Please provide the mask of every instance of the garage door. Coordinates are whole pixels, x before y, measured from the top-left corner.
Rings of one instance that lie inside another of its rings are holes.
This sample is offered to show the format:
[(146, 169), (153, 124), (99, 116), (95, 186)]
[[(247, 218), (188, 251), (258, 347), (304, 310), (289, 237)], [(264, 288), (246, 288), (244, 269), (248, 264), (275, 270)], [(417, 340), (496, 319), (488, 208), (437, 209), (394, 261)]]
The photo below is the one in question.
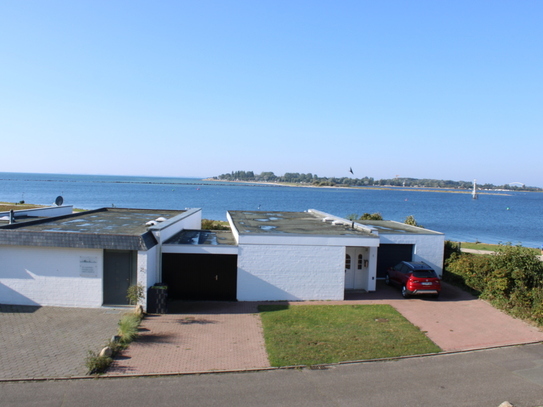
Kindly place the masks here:
[(197, 254), (165, 254), (162, 259), (162, 270), (163, 282), (168, 285), (168, 297), (174, 300), (192, 300), (235, 301), (237, 285), (237, 255)]
[(386, 270), (390, 267), (393, 267), (401, 261), (412, 261), (413, 251), (413, 245), (407, 244), (382, 244), (378, 247), (377, 270), (377, 279), (385, 279)]

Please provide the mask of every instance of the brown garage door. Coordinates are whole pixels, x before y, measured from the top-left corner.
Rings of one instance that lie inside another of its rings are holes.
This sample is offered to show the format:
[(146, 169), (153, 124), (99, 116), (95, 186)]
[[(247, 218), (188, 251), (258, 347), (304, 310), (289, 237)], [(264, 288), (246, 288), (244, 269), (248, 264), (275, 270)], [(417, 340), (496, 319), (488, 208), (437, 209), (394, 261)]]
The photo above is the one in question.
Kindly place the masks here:
[(180, 254), (164, 253), (162, 259), (162, 270), (163, 282), (168, 285), (168, 298), (175, 300), (197, 300), (220, 301), (235, 301), (237, 286), (237, 255), (203, 254)]
[(385, 279), (386, 270), (390, 267), (393, 267), (401, 261), (412, 261), (413, 251), (413, 245), (409, 244), (382, 244), (378, 247), (377, 270), (377, 279)]

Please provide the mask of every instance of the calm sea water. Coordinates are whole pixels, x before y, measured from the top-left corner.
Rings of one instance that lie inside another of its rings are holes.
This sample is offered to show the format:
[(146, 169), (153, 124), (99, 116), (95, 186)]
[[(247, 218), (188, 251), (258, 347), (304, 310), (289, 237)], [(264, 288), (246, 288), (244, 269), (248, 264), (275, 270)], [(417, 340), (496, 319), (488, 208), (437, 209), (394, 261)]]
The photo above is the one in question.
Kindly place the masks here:
[(112, 206), (130, 208), (180, 209), (199, 207), (203, 209), (203, 218), (226, 220), (226, 210), (303, 211), (309, 209), (316, 209), (343, 217), (353, 214), (380, 212), (385, 219), (403, 222), (407, 216), (412, 215), (426, 228), (442, 232), (451, 240), (520, 244), (531, 247), (539, 247), (543, 242), (543, 193), (521, 192), (491, 194), (480, 194), (478, 200), (473, 200), (470, 194), (390, 190), (266, 186), (255, 184), (224, 183), (185, 178), (172, 178), (43, 174), (0, 173), (0, 201), (13, 202), (24, 201), (37, 204), (52, 204), (57, 196), (62, 195), (65, 203), (77, 208), (92, 209)]

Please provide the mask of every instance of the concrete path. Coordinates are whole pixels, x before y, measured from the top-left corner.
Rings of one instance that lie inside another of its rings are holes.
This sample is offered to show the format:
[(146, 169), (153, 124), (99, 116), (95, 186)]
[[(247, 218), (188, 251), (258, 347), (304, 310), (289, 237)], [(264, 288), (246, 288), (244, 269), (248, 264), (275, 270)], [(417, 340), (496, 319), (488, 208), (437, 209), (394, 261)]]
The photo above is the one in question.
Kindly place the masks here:
[(117, 324), (124, 310), (116, 309), (89, 309), (4, 305), (0, 305), (0, 380), (19, 378), (23, 379), (83, 376), (87, 374), (85, 362), (89, 349), (97, 353), (117, 331)]
[[(148, 316), (143, 323), (141, 336), (110, 368), (108, 375), (168, 373), (179, 373), (260, 368), (269, 367), (263, 341), (260, 320), (256, 312), (256, 303), (187, 302), (178, 304), (177, 314)], [(485, 302), (445, 283), (441, 298), (437, 300), (420, 298), (403, 299), (398, 289), (379, 283), (376, 293), (350, 293), (345, 301), (326, 301), (292, 302), (291, 306), (310, 306), (314, 304), (390, 304), (428, 335), (433, 341), (445, 351), (459, 351), (543, 341), (543, 332), (532, 326), (498, 311)]]

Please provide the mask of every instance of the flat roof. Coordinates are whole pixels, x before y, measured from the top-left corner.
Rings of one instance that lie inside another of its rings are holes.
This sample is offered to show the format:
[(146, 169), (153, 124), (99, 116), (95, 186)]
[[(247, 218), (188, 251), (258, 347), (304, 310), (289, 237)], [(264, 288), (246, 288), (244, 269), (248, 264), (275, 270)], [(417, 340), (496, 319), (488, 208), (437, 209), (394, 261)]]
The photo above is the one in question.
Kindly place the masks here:
[(287, 234), (310, 235), (349, 236), (374, 237), (378, 240), (378, 236), (371, 233), (370, 230), (356, 227), (355, 223), (347, 220), (335, 217), (327, 217), (313, 211), (303, 212), (263, 211), (228, 211), (235, 226), (240, 235), (247, 234)]
[(419, 227), (417, 227), (394, 221), (378, 220), (360, 220), (356, 222), (372, 228), (377, 230), (379, 234), (430, 234), (441, 235), (442, 233)]
[(146, 224), (159, 218), (163, 218), (166, 220), (185, 212), (184, 210), (162, 210), (140, 209), (112, 208), (103, 208), (98, 210), (86, 211), (58, 217), (32, 219), (26, 218), (24, 223), (18, 223), (18, 218), (14, 224), (3, 227), (24, 231), (60, 232), (133, 235), (140, 235), (147, 232), (150, 226)]
[(55, 247), (93, 248), (127, 250), (146, 250), (156, 245), (157, 241), (148, 229), (159, 222), (161, 217), (163, 222), (187, 211), (181, 210), (163, 210), (112, 208), (104, 208), (95, 210), (54, 217), (32, 220), (0, 226), (0, 244), (13, 245)]

